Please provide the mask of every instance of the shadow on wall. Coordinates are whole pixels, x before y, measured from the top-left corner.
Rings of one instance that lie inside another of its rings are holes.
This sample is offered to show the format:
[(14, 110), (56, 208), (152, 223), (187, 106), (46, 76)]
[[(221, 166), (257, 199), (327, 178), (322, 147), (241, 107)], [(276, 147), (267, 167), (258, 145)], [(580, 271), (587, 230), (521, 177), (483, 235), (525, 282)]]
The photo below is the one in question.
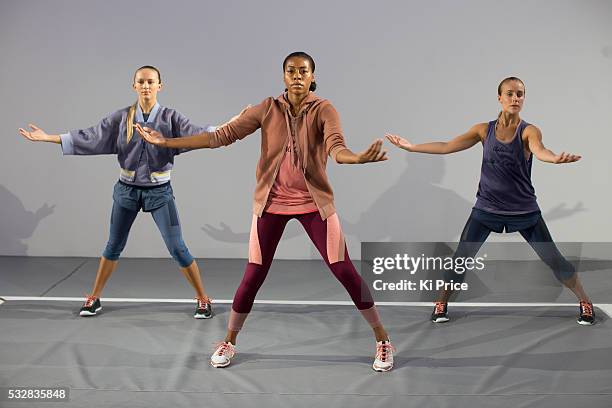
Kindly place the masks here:
[(0, 255), (27, 255), (28, 246), (22, 241), (31, 237), (34, 231), (42, 220), (53, 213), (55, 206), (50, 206), (46, 203), (41, 206), (36, 212), (27, 211), (20, 199), (5, 187), (0, 184)]
[[(224, 222), (220, 222), (220, 227), (215, 227), (209, 224), (205, 224), (201, 229), (212, 238), (219, 242), (234, 243), (248, 243), (250, 238), (250, 230), (243, 232), (234, 232), (229, 225)], [(282, 238), (283, 240), (290, 239), (305, 233), (299, 222), (295, 220), (291, 220), (287, 225), (283, 233)]]
[(433, 155), (405, 154), (406, 167), (398, 177), (396, 183), (383, 193), (362, 213), (357, 221), (352, 223), (345, 220), (342, 226), (347, 235), (357, 236), (361, 241), (422, 242), (451, 242), (459, 236), (473, 203), (468, 201), (452, 190), (439, 186), (447, 169), (443, 156)]

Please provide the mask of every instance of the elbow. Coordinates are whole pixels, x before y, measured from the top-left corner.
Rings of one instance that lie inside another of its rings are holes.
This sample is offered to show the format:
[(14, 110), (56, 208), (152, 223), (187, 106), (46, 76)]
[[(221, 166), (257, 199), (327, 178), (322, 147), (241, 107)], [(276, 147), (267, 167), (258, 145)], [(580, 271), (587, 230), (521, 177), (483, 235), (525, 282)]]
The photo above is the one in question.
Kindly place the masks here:
[(531, 153), (536, 159), (543, 162), (547, 162), (549, 161), (547, 157), (543, 154), (544, 152), (540, 150), (532, 150)]
[(454, 150), (452, 145), (449, 143), (443, 143), (439, 153), (442, 154), (448, 154), (453, 153), (457, 150)]

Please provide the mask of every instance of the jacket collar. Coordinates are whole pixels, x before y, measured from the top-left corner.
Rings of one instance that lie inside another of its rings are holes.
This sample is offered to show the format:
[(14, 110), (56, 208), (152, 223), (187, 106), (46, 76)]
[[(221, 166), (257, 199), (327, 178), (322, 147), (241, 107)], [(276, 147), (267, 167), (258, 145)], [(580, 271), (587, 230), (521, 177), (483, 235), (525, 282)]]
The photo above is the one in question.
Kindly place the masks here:
[[(149, 115), (148, 119), (145, 123), (150, 123), (154, 122), (157, 114), (160, 108), (160, 106), (158, 102), (156, 102)], [(135, 122), (141, 122), (141, 123), (145, 122), (142, 110), (139, 104), (137, 102), (136, 107), (135, 118)]]
[[(313, 93), (315, 92), (310, 91), (309, 93), (302, 102), (302, 105), (300, 109), (300, 112), (308, 107), (313, 104), (323, 100), (324, 99)], [(287, 93), (288, 92), (284, 92), (277, 97), (276, 100), (277, 101), (288, 109), (290, 109), (291, 106), (288, 100)]]

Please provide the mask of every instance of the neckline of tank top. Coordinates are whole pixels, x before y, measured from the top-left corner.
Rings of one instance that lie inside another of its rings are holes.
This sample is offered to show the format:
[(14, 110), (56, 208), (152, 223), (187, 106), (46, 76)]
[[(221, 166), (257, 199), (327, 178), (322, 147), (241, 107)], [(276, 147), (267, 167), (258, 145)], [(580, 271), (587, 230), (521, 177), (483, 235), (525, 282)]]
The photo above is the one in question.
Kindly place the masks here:
[(514, 133), (513, 137), (507, 142), (505, 142), (501, 140), (497, 137), (497, 131), (496, 133), (498, 120), (495, 120), (495, 123), (493, 127), (493, 135), (495, 139), (496, 140), (500, 143), (504, 145), (509, 145), (514, 142), (517, 137), (518, 132), (520, 128), (524, 121), (521, 118), (520, 121), (517, 126)]

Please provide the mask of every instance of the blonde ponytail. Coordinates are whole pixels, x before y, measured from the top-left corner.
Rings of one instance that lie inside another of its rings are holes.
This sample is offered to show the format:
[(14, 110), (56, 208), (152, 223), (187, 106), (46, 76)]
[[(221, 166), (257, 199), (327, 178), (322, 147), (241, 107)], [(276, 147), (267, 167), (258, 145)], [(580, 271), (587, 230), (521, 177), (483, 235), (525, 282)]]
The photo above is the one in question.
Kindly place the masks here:
[(133, 130), (134, 120), (136, 109), (136, 104), (139, 102), (136, 102), (132, 105), (131, 105), (128, 111), (127, 118), (127, 127), (126, 131), (127, 135), (127, 143), (129, 143), (133, 135)]

